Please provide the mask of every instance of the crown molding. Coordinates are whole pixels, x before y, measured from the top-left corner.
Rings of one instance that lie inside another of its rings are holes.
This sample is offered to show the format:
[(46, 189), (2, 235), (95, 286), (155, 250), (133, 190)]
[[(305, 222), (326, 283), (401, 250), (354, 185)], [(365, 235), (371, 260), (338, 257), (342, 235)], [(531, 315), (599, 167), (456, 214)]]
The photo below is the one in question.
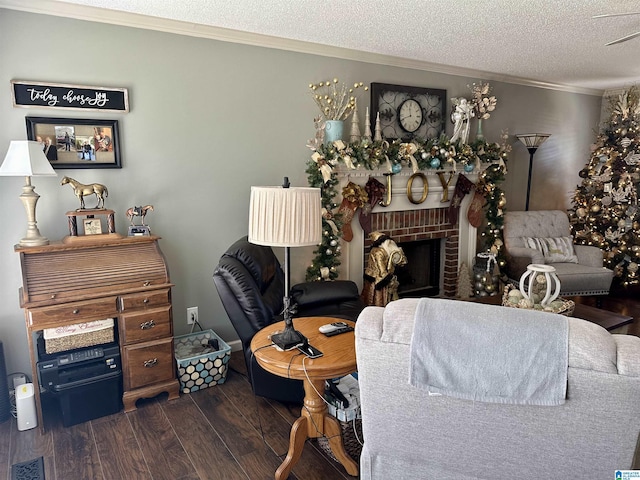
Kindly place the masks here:
[(20, 11), (130, 27), (203, 38), (233, 43), (269, 48), (341, 59), (458, 76), (509, 83), (525, 86), (575, 93), (599, 96), (603, 96), (603, 90), (551, 83), (461, 67), (457, 67), (350, 49), (229, 29), (108, 9), (49, 0), (0, 0), (0, 8)]

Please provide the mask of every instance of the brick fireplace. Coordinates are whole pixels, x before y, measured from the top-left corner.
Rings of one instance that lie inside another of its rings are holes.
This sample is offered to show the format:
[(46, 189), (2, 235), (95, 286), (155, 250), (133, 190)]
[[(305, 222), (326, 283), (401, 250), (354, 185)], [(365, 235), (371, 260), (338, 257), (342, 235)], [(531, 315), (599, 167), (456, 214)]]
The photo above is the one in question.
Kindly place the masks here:
[[(441, 249), (442, 260), (442, 274), (440, 296), (453, 297), (456, 293), (459, 251), (459, 236), (458, 227), (450, 224), (448, 218), (447, 208), (436, 208), (434, 209), (413, 210), (372, 213), (372, 231), (382, 231), (386, 233), (398, 244), (423, 240), (443, 239), (443, 245)], [(365, 265), (371, 246), (371, 240), (364, 238), (364, 256), (363, 261)]]
[[(458, 224), (454, 226), (449, 223), (448, 212), (449, 201), (442, 201), (447, 195), (440, 182), (435, 171), (423, 171), (428, 180), (428, 194), (424, 203), (416, 204), (409, 200), (409, 192), (413, 199), (420, 198), (424, 187), (418, 182), (413, 182), (412, 191), (407, 191), (410, 172), (402, 172), (392, 176), (392, 201), (388, 207), (376, 206), (372, 213), (372, 230), (385, 232), (398, 243), (432, 239), (442, 239), (441, 248), (442, 261), (440, 271), (440, 283), (439, 296), (455, 297), (459, 266), (464, 261), (471, 269), (476, 252), (477, 230), (468, 223), (466, 212), (473, 196), (466, 195), (461, 204)], [(342, 242), (341, 273), (340, 278), (351, 279), (362, 289), (362, 278), (371, 242), (366, 236), (360, 226), (356, 215), (352, 222), (354, 236), (351, 242)], [(369, 176), (375, 176), (383, 183), (387, 180), (383, 172), (349, 170), (340, 176), (340, 189), (350, 181), (364, 186)], [(448, 188), (448, 199), (452, 196), (457, 178), (454, 176)], [(464, 174), (474, 183), (477, 179), (477, 173)]]

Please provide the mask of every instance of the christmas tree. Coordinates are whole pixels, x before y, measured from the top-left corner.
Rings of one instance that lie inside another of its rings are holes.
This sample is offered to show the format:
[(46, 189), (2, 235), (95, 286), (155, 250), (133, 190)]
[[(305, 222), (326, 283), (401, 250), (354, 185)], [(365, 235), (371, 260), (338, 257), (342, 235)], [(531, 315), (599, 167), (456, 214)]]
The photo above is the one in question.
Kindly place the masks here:
[(613, 100), (610, 106), (610, 118), (603, 130), (598, 136), (588, 163), (578, 174), (584, 180), (577, 186), (569, 213), (576, 244), (593, 245), (601, 248), (604, 253), (604, 265), (614, 271), (616, 282), (623, 286), (638, 284), (638, 264), (640, 260), (640, 217), (637, 204), (638, 200), (637, 190), (640, 179), (640, 132), (638, 124), (640, 117), (640, 97), (637, 87), (632, 87)]

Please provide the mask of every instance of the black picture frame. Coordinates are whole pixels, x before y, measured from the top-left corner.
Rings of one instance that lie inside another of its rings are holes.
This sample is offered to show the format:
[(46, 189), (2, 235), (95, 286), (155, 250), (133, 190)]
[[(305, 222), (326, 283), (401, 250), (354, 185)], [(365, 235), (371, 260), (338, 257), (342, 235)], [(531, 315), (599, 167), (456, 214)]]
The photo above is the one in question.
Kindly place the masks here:
[[(383, 137), (388, 140), (400, 139), (407, 142), (416, 139), (425, 140), (431, 138), (438, 138), (445, 130), (445, 119), (447, 115), (446, 90), (425, 87), (398, 85), (373, 82), (371, 86), (371, 97), (370, 101), (371, 111), (371, 130), (375, 132), (376, 119), (378, 112), (380, 116), (380, 123)], [(421, 105), (423, 112), (423, 118), (421, 126), (414, 132), (410, 133), (402, 129), (398, 120), (397, 111), (401, 104), (408, 99), (414, 99)]]
[(26, 117), (27, 140), (42, 142), (44, 152), (54, 169), (83, 169), (106, 168), (122, 168), (121, 161), (119, 132), (117, 120), (76, 119), (64, 118), (34, 117)]

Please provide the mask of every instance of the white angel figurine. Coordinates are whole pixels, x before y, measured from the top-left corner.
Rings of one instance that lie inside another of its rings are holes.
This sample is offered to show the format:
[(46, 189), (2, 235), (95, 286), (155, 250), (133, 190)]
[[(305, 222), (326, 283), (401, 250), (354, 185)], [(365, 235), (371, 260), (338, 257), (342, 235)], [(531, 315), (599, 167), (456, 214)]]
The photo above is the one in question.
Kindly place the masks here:
[(451, 119), (454, 124), (454, 132), (451, 138), (451, 142), (454, 142), (459, 139), (465, 145), (468, 141), (470, 130), (470, 120), (474, 115), (473, 106), (464, 98), (452, 98), (452, 102), (455, 108), (451, 115)]

